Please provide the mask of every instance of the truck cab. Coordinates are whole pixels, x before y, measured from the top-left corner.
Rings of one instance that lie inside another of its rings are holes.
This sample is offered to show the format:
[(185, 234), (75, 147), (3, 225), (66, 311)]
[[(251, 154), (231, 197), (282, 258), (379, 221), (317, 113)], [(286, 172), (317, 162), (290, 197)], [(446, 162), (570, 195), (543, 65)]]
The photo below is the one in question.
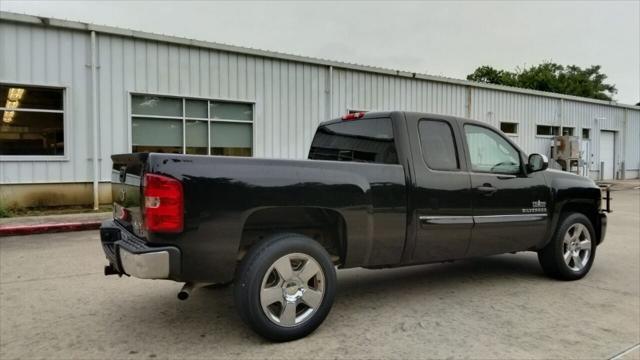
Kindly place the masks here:
[[(352, 114), (321, 124), (311, 147), (309, 159), (374, 162), (402, 165), (406, 182), (407, 226), (399, 264), (423, 263), (533, 249), (544, 245), (553, 217), (553, 205), (552, 190), (543, 171), (532, 171), (528, 166), (528, 157), (511, 139), (487, 124), (471, 120), (439, 115), (404, 112)], [(366, 144), (376, 138), (378, 144)], [(330, 141), (328, 135), (341, 140)]]

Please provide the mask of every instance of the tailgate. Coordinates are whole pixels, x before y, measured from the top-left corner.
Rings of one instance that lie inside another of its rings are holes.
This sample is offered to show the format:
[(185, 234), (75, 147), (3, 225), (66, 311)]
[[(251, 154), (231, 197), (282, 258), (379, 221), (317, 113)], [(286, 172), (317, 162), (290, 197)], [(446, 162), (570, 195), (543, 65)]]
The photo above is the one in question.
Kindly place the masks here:
[(140, 237), (144, 237), (142, 209), (142, 181), (148, 154), (144, 153), (138, 154), (130, 154), (114, 155), (111, 157), (113, 162), (111, 183), (112, 181), (113, 216), (116, 221), (131, 232)]

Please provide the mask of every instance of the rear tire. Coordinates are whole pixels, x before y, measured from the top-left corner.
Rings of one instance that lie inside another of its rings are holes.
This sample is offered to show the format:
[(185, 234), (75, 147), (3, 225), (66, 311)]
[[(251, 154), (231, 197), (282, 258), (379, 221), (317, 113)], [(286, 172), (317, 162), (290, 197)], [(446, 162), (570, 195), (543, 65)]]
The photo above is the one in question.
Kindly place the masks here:
[(550, 277), (562, 280), (577, 280), (583, 278), (589, 271), (592, 266), (596, 253), (596, 238), (594, 229), (589, 219), (584, 215), (580, 213), (568, 213), (561, 218), (557, 229), (550, 242), (542, 249), (538, 251), (538, 258), (544, 272)]
[(234, 287), (234, 296), (237, 309), (243, 321), (261, 336), (274, 341), (289, 341), (304, 337), (314, 331), (323, 321), (329, 312), (334, 299), (336, 288), (336, 272), (330, 256), (324, 248), (314, 240), (298, 234), (280, 234), (265, 240), (251, 248), (239, 266)]

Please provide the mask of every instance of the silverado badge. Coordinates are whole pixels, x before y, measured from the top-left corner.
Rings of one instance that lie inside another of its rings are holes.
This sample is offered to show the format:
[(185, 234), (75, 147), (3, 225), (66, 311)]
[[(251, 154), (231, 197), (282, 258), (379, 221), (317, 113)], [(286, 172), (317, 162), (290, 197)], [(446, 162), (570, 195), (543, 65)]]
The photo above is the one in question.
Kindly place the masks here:
[(523, 208), (522, 211), (524, 213), (547, 213), (546, 203), (547, 202), (538, 200), (532, 202), (532, 207), (530, 208)]

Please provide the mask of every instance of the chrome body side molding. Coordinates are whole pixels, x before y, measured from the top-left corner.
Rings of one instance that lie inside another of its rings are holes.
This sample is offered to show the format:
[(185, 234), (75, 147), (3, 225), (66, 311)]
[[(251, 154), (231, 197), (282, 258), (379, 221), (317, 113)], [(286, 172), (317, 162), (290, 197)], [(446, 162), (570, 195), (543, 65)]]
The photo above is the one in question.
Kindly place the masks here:
[(543, 220), (547, 217), (546, 213), (533, 214), (517, 214), (497, 215), (475, 216), (419, 216), (420, 222), (424, 224), (442, 225), (455, 224), (493, 223), (510, 222), (537, 221)]
[(539, 214), (520, 214), (500, 215), (478, 216), (473, 217), (475, 223), (493, 223), (512, 222), (535, 221), (539, 221), (545, 219), (548, 215), (545, 213), (541, 213)]
[(422, 223), (427, 224), (445, 225), (446, 224), (474, 224), (473, 216), (420, 216), (419, 218)]

